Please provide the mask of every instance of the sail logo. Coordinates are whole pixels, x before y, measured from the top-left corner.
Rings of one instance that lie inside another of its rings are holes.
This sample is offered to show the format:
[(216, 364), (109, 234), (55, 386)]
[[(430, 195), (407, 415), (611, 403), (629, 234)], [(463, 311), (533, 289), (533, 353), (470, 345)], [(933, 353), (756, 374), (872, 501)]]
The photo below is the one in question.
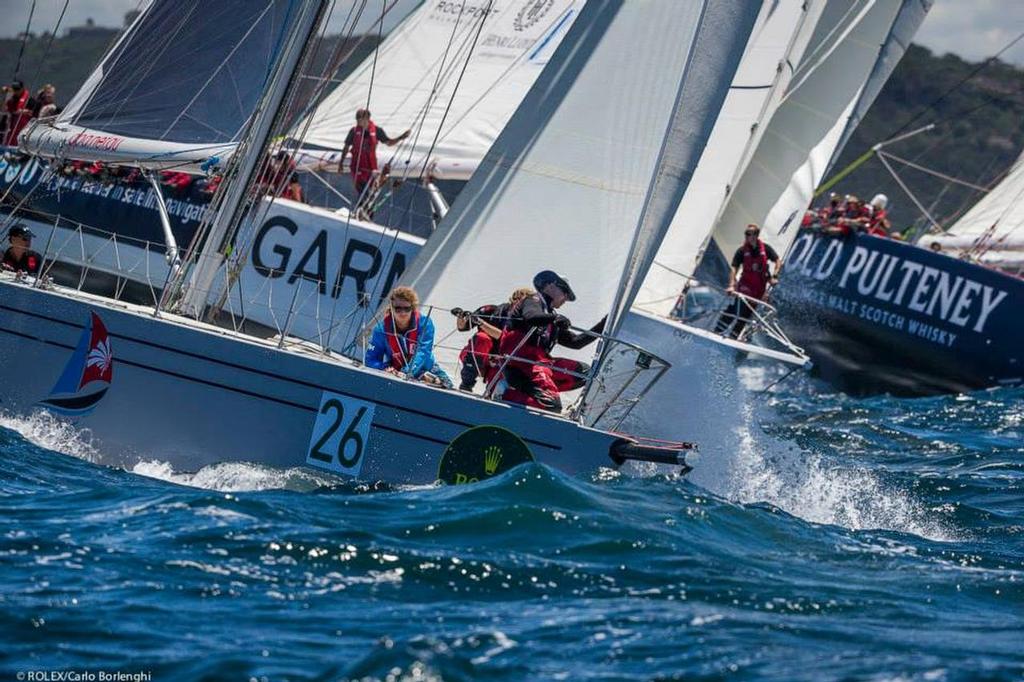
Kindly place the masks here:
[(68, 140), (68, 146), (98, 150), (113, 151), (117, 150), (124, 138), (116, 136), (99, 135), (82, 132), (77, 134)]
[[(917, 260), (868, 248), (845, 240), (804, 235), (794, 245), (787, 266), (795, 268), (803, 275), (819, 281), (829, 280), (839, 289), (941, 321), (982, 333), (992, 314), (1007, 298), (1008, 292)], [(852, 252), (844, 259), (847, 245), (853, 245)]]
[(497, 8), (486, 2), (482, 4), (468, 4), (463, 0), (440, 0), (432, 13), (432, 18), (448, 21), (460, 20), (465, 21), (481, 19), (498, 12)]
[(96, 313), (90, 313), (90, 320), (83, 330), (75, 349), (50, 393), (39, 404), (61, 414), (73, 416), (85, 415), (93, 410), (106, 393), (112, 383), (113, 363), (113, 351), (105, 325)]
[(521, 32), (528, 30), (532, 27), (551, 10), (554, 4), (554, 0), (536, 0), (523, 6), (516, 15), (513, 21), (513, 27), (516, 31)]

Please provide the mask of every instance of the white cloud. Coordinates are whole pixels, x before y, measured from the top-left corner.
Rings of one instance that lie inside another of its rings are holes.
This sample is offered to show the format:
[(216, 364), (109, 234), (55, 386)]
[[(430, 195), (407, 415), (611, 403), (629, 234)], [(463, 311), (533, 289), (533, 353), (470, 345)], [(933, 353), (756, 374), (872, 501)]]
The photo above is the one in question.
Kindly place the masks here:
[[(1024, 0), (936, 0), (914, 41), (939, 54), (951, 52), (972, 62), (992, 55), (1024, 31)], [(147, 0), (73, 0), (69, 5), (61, 28), (85, 24), (86, 18), (92, 18), (98, 26), (121, 26), (125, 13), (140, 6)], [(23, 30), (32, 4), (31, 0), (0, 0), (5, 20), (0, 28), (0, 36), (10, 37)], [(53, 29), (65, 0), (37, 0), (33, 28), (36, 33)], [(384, 30), (388, 30), (417, 4), (419, 0), (398, 0), (397, 5), (389, 13)], [(366, 30), (378, 16), (384, 0), (369, 0), (357, 30)], [(355, 0), (338, 0), (331, 23), (331, 29), (339, 30)], [(1002, 57), (1006, 61), (1024, 66), (1024, 39)], [(898, 0), (878, 0), (884, 2), (894, 2)]]
[[(994, 55), (1024, 31), (1024, 3), (1017, 0), (936, 0), (914, 41), (941, 55), (947, 53), (956, 54), (969, 61), (978, 61)], [(1000, 57), (1005, 61), (1024, 66), (1024, 38)]]

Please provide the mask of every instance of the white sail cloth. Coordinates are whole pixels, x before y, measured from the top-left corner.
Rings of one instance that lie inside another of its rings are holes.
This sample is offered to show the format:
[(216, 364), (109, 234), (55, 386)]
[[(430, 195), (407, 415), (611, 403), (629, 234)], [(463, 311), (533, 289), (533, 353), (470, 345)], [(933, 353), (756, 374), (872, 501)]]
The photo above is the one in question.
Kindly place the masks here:
[(667, 316), (672, 312), (678, 295), (697, 266), (701, 252), (709, 237), (716, 218), (728, 195), (730, 182), (742, 171), (742, 163), (759, 139), (793, 72), (791, 64), (798, 63), (824, 5), (823, 1), (784, 0), (764, 4), (743, 57), (697, 169), (649, 269), (634, 303), (634, 307), (654, 315)]
[[(828, 0), (813, 36), (781, 105), (777, 108), (747, 168), (735, 186), (714, 228), (713, 239), (726, 259), (741, 245), (745, 224), (754, 223), (762, 226), (762, 237), (782, 255), (796, 235), (802, 214), (835, 157), (849, 126), (856, 123), (858, 112), (865, 111), (880, 88), (874, 86), (886, 79), (925, 15), (928, 6), (920, 0), (889, 1), (885, 0)], [(871, 78), (872, 87), (865, 87)]]
[[(428, 0), (388, 36), (375, 55), (371, 55), (296, 128), (296, 136), (312, 147), (306, 153), (316, 156), (313, 146), (331, 150), (341, 150), (357, 109), (369, 106), (375, 121), (393, 137), (409, 127), (418, 133), (399, 149), (392, 165), (395, 172), (417, 176), (426, 168), (437, 177), (468, 180), (579, 14), (586, 0), (481, 0), (470, 3)], [(337, 152), (324, 152), (322, 158), (337, 158)]]
[(150, 167), (179, 167), (189, 163), (197, 164), (229, 154), (238, 143), (281, 56), (282, 46), (303, 14), (301, 0), (220, 0), (214, 4), (197, 0), (155, 0), (148, 5), (88, 79), (63, 112), (54, 121), (36, 122), (19, 138), (23, 150), (49, 157), (96, 160)]
[[(659, 160), (671, 162), (680, 156), (674, 149), (663, 155), (666, 137), (684, 127), (674, 118), (678, 96), (685, 91), (695, 100), (725, 95), (760, 5), (747, 2), (662, 2), (655, 0), (620, 2), (591, 0), (440, 226), (403, 279), (419, 290), (422, 299), (436, 306), (473, 308), (480, 304), (505, 300), (514, 287), (528, 285), (536, 272), (551, 268), (568, 278), (580, 298), (564, 311), (582, 326), (589, 326), (613, 309), (656, 170), (673, 174), (672, 167), (657, 168)], [(454, 328), (452, 317), (442, 314), (435, 318), (438, 339), (445, 339)], [(435, 349), (442, 363), (455, 361), (457, 344)], [(687, 145), (704, 144), (712, 122), (700, 120), (690, 132), (707, 127), (702, 140), (687, 136)], [(709, 19), (729, 13), (735, 21), (722, 27)], [(699, 71), (703, 88), (687, 78)], [(692, 49), (699, 40), (703, 50)]]
[[(1024, 225), (1024, 153), (1016, 161), (1004, 179), (967, 212), (944, 235), (928, 236), (925, 241), (929, 244), (936, 241), (945, 248), (961, 251), (968, 250), (983, 252), (982, 260), (997, 261), (1019, 261), (1024, 259), (1024, 230), (1019, 229)], [(1018, 252), (1015, 257), (1008, 257), (1005, 253), (997, 258), (995, 253), (1004, 251)]]

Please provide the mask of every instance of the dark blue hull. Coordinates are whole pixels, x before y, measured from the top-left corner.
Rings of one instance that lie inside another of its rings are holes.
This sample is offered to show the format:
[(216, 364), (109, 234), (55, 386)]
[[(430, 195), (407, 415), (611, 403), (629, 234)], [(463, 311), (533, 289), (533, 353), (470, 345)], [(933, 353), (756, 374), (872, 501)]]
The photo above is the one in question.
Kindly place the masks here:
[[(8, 208), (18, 204), (25, 215), (49, 223), (57, 215), (67, 224), (80, 224), (88, 232), (117, 232), (119, 238), (129, 243), (150, 244), (161, 250), (164, 241), (155, 192), (145, 180), (125, 181), (103, 181), (92, 177), (54, 173), (47, 162), (33, 158), (18, 162), (0, 158), (0, 196), (7, 194)], [(164, 191), (172, 230), (179, 245), (184, 248), (191, 242), (207, 210), (209, 198), (195, 185), (185, 192)]]
[(900, 395), (921, 395), (965, 391), (1021, 383), (1024, 373), (1024, 322), (1020, 314), (1024, 298), (1024, 280), (902, 242), (864, 235), (841, 238), (824, 237), (812, 230), (803, 230), (794, 242), (772, 299), (789, 336), (809, 353), (818, 375), (843, 390), (854, 394), (889, 393)]

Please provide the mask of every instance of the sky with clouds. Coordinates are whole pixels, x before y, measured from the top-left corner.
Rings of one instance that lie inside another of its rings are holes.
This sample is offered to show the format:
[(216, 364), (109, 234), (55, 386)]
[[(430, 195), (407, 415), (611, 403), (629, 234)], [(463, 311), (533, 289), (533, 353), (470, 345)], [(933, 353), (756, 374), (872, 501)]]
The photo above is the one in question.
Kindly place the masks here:
[[(1024, 31), (1024, 0), (935, 0), (933, 7), (914, 41), (940, 54), (951, 52), (971, 61), (983, 59), (1000, 50)], [(92, 18), (99, 26), (120, 26), (126, 12), (139, 6), (144, 0), (73, 0), (69, 3), (62, 27), (84, 24), (87, 18)], [(24, 29), (33, 0), (0, 0), (4, 21), (0, 27), (0, 36), (9, 37)], [(36, 8), (32, 23), (33, 30), (39, 32), (54, 27), (65, 0), (35, 0)], [(386, 31), (406, 13), (418, 4), (418, 0), (399, 0), (385, 23)], [(1024, 66), (1024, 39), (1003, 55), (1003, 60)], [(366, 29), (373, 21), (372, 15), (379, 11), (382, 0), (370, 0), (359, 29)], [(347, 11), (357, 0), (338, 0), (333, 23), (340, 26)], [(895, 0), (877, 0), (884, 3)]]

